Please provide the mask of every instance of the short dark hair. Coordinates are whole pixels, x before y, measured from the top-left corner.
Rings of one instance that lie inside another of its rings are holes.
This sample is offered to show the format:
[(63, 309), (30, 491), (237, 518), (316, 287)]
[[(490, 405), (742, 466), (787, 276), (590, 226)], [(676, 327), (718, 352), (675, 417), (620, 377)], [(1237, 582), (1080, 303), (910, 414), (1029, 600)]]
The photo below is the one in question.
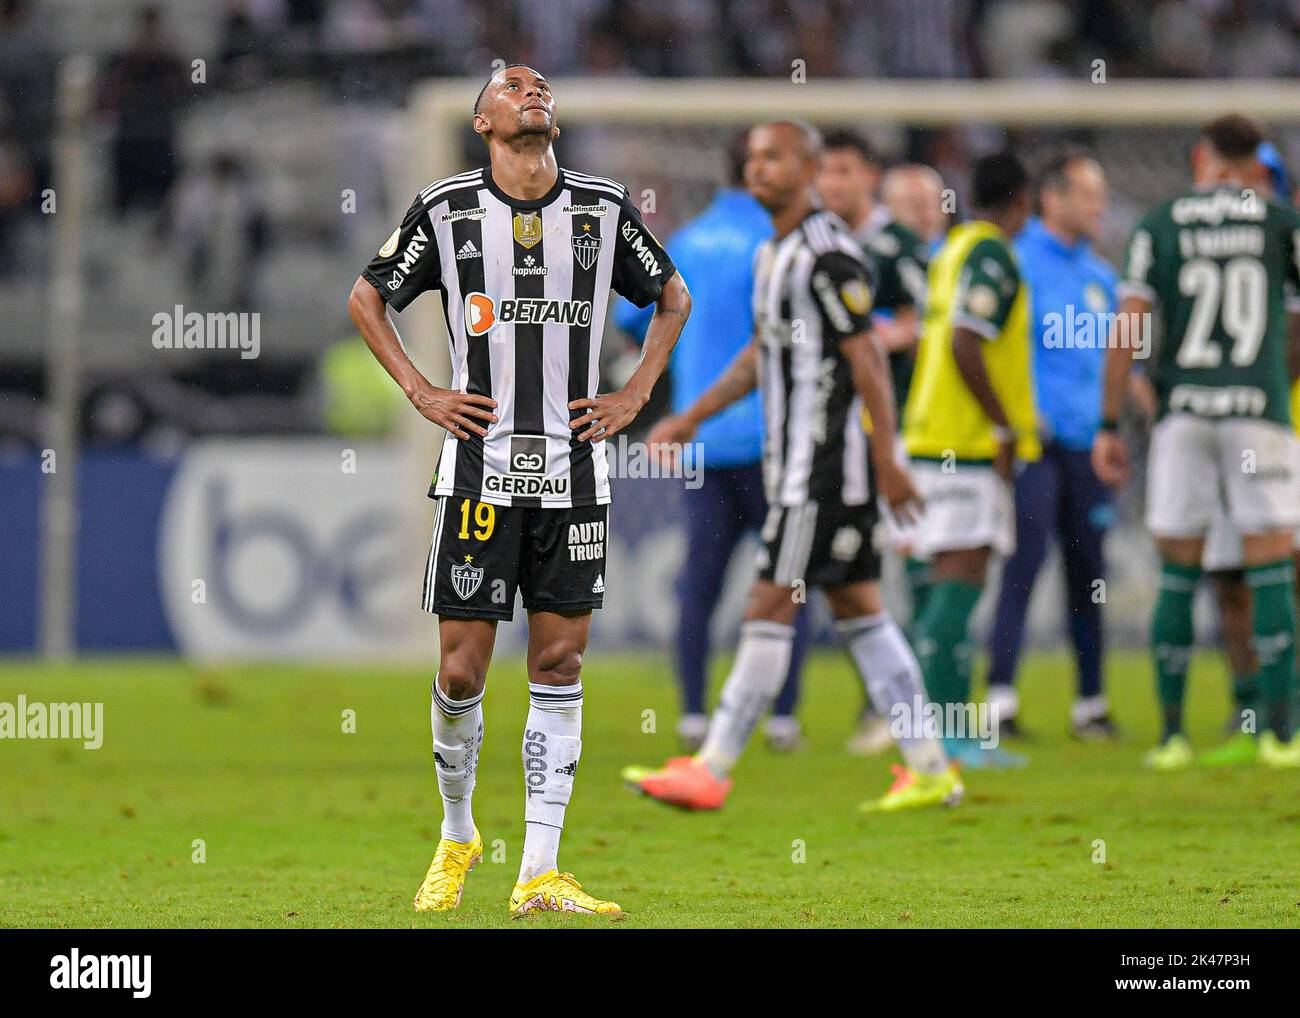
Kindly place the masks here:
[(1222, 158), (1230, 160), (1254, 159), (1259, 145), (1264, 139), (1264, 132), (1256, 121), (1242, 114), (1228, 114), (1215, 119), (1204, 126), (1201, 135)]
[(839, 128), (830, 131), (823, 136), (822, 147), (823, 151), (839, 149), (850, 149), (857, 152), (865, 162), (874, 165), (879, 165), (879, 161), (872, 146), (863, 135), (851, 129)]
[(1028, 186), (1030, 178), (1024, 163), (1013, 152), (1004, 151), (979, 158), (973, 167), (971, 181), (971, 197), (973, 205), (978, 209), (995, 210), (1008, 207), (1020, 197)]
[(477, 115), (480, 111), (481, 101), (486, 91), (497, 75), (497, 74), (516, 66), (520, 66), (527, 67), (535, 73), (539, 73), (535, 69), (525, 64), (516, 62), (506, 64), (498, 71), (494, 71), (489, 77), (480, 90), (474, 104), (473, 111)]
[(1079, 162), (1096, 160), (1088, 149), (1078, 145), (1067, 145), (1053, 152), (1040, 169), (1037, 180), (1037, 191), (1040, 193), (1046, 189), (1063, 190), (1069, 186), (1068, 174), (1071, 167)]

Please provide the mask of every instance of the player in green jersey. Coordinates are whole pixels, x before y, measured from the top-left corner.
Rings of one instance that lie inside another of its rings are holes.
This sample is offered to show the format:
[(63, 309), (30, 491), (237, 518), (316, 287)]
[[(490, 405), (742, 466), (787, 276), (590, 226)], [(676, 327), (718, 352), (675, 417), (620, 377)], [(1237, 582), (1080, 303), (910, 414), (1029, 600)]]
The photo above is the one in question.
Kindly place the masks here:
[(1129, 457), (1116, 426), (1133, 358), (1151, 355), (1151, 330), (1144, 323), (1158, 319), (1162, 341), (1147, 369), (1160, 405), (1148, 459), (1147, 524), (1155, 535), (1161, 558), (1160, 587), (1151, 625), (1152, 648), (1164, 723), (1161, 744), (1147, 756), (1149, 766), (1175, 770), (1190, 765), (1193, 754), (1182, 728), (1183, 691), (1193, 644), (1192, 600), (1201, 571), (1206, 536), (1216, 516), (1224, 512), (1242, 534), (1243, 561), (1253, 596), (1252, 628), (1266, 731), (1260, 737), (1258, 761), (1271, 766), (1300, 767), (1300, 740), (1291, 740), (1290, 693), (1294, 678), (1296, 614), (1292, 566), (1293, 530), (1300, 521), (1300, 446), (1291, 425), (1288, 364), (1300, 363), (1288, 349), (1287, 290), (1300, 282), (1300, 214), (1251, 188), (1261, 129), (1245, 116), (1229, 114), (1206, 125), (1192, 155), (1196, 188), (1156, 207), (1136, 226), (1129, 244), (1119, 314), (1107, 354), (1101, 428), (1093, 448), (1094, 468), (1103, 481), (1119, 487), (1129, 479)]

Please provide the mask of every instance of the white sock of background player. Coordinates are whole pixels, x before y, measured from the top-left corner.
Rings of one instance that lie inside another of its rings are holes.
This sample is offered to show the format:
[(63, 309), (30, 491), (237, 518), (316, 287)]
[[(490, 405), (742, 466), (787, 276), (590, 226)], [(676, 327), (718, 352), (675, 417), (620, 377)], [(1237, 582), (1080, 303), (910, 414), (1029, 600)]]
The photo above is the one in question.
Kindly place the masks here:
[(726, 777), (740, 756), (760, 718), (766, 715), (779, 692), (789, 669), (794, 633), (793, 626), (756, 619), (743, 625), (734, 665), (724, 685), (720, 701), (711, 719), (707, 735), (698, 755), (718, 779)]
[[(918, 695), (922, 704), (926, 701), (923, 679), (919, 665), (903, 633), (886, 612), (836, 621), (835, 628), (846, 647), (876, 711), (893, 726), (895, 704), (905, 704), (909, 715), (914, 713)], [(896, 739), (907, 766), (920, 773), (938, 774), (947, 769), (948, 761), (940, 740), (921, 734), (921, 717), (915, 717), (913, 725), (907, 725), (904, 736)]]

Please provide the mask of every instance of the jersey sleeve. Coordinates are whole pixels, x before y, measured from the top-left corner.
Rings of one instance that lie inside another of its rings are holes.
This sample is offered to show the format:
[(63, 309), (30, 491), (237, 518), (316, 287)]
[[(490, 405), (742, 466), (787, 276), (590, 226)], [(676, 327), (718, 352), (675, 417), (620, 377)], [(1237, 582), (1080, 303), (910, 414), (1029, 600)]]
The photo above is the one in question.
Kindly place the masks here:
[(611, 285), (614, 290), (639, 308), (645, 308), (657, 299), (666, 283), (677, 270), (667, 252), (643, 221), (630, 196), (625, 192), (620, 211)]
[(1152, 270), (1155, 263), (1154, 250), (1154, 232), (1150, 216), (1146, 216), (1133, 230), (1126, 248), (1122, 276), (1116, 292), (1120, 300), (1129, 297), (1138, 297), (1154, 305), (1156, 296), (1152, 275)]
[(815, 261), (810, 277), (810, 283), (815, 303), (818, 307), (824, 336), (839, 341), (870, 330), (873, 298), (868, 269), (864, 262), (840, 251), (832, 251), (821, 255)]
[(423, 292), (438, 287), (440, 282), (440, 259), (431, 221), (421, 197), (417, 196), (402, 221), (372, 259), (362, 274), (393, 309), (400, 312)]
[(874, 303), (876, 308), (883, 311), (894, 311), (901, 308), (924, 306), (927, 288), (925, 263), (918, 254), (891, 232), (881, 231), (868, 245), (867, 253), (875, 270)]
[(1009, 247), (992, 239), (985, 239), (974, 245), (968, 254), (961, 271), (953, 326), (966, 328), (989, 340), (997, 338), (1006, 323), (1020, 286), (1020, 274)]

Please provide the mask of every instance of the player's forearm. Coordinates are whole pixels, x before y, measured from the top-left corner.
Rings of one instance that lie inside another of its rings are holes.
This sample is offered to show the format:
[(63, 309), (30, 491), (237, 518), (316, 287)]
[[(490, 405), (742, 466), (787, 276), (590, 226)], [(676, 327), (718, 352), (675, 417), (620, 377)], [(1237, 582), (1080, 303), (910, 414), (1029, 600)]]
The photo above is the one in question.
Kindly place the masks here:
[(719, 378), (697, 398), (695, 402), (684, 412), (684, 416), (697, 426), (715, 415), (753, 390), (757, 384), (757, 346), (752, 341), (740, 351)]
[(874, 332), (879, 338), (885, 350), (890, 353), (906, 351), (914, 347), (919, 337), (919, 317), (914, 307), (901, 307), (896, 309), (892, 319), (878, 317), (873, 327)]
[(1004, 409), (989, 379), (983, 356), (983, 340), (977, 333), (965, 328), (959, 327), (954, 330), (952, 345), (956, 365), (963, 382), (994, 426), (1002, 428), (1009, 427), (1009, 422)]
[(1134, 343), (1129, 340), (1139, 334), (1140, 316), (1149, 310), (1149, 303), (1139, 298), (1130, 297), (1123, 300), (1109, 339), (1103, 371), (1103, 393), (1101, 410), (1103, 421), (1116, 421), (1122, 412), (1131, 374), (1134, 351)]
[(382, 298), (367, 280), (359, 277), (348, 299), (348, 310), (351, 319), (374, 356), (409, 398), (421, 389), (432, 386), (415, 366), (407, 354)]
[(892, 458), (895, 444), (895, 405), (889, 379), (886, 359), (876, 340), (870, 334), (861, 334), (843, 341), (840, 346), (849, 361), (852, 382), (871, 418), (872, 431), (871, 454), (875, 459)]
[(643, 406), (649, 398), (653, 388), (665, 369), (690, 313), (691, 305), (690, 293), (677, 273), (665, 284), (645, 334), (641, 361), (623, 388), (639, 397)]

